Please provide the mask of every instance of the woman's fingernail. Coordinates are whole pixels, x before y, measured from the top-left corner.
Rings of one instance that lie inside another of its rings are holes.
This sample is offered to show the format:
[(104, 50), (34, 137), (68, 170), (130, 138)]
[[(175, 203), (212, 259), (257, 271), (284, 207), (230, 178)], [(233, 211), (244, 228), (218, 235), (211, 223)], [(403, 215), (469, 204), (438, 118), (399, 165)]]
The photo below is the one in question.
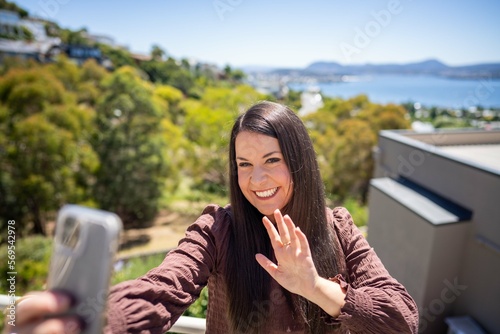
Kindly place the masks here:
[(72, 318), (65, 321), (65, 333), (78, 333), (83, 330), (85, 329), (86, 325), (84, 321), (82, 319), (78, 318)]
[(66, 309), (74, 305), (74, 300), (70, 296), (66, 294), (61, 292), (55, 291), (55, 297), (57, 302), (58, 308), (62, 309)]

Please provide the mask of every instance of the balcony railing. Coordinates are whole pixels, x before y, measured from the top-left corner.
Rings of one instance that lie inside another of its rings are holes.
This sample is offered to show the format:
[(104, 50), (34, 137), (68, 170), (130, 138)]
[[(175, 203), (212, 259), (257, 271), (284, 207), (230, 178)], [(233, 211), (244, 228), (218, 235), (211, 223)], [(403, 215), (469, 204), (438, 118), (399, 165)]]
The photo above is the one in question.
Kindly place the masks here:
[[(185, 334), (200, 334), (205, 333), (206, 327), (206, 319), (185, 316), (181, 316), (170, 330), (170, 332), (180, 333)], [(10, 297), (6, 295), (0, 295), (0, 311), (3, 311), (10, 303)]]

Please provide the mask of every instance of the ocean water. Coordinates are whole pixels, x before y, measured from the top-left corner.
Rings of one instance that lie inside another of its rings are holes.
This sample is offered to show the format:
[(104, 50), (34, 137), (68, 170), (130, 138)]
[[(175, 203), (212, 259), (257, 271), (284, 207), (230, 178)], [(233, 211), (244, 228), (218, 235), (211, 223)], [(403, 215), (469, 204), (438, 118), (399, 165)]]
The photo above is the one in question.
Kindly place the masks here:
[[(372, 102), (383, 104), (394, 103), (404, 103), (408, 102), (419, 103), (423, 106), (430, 107), (434, 106), (457, 109), (466, 109), (479, 106), (487, 108), (500, 108), (500, 79), (492, 79), (488, 78), (474, 80), (470, 79), (462, 80), (420, 75), (373, 75), (371, 76), (345, 77), (345, 82), (334, 82), (313, 84), (320, 90), (323, 95), (331, 97), (340, 97), (345, 99), (362, 94), (366, 94)], [(297, 83), (289, 83), (289, 88), (296, 90), (304, 90), (311, 88), (311, 84)]]

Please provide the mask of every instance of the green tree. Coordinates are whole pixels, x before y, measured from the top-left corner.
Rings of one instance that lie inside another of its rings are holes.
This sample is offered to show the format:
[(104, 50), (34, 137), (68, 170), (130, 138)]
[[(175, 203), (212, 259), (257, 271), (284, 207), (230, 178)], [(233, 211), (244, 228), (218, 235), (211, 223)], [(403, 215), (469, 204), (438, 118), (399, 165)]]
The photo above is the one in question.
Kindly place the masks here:
[(45, 222), (49, 214), (67, 202), (79, 202), (88, 200), (88, 190), (92, 181), (91, 175), (98, 163), (97, 157), (87, 141), (91, 127), (93, 111), (81, 108), (76, 105), (74, 96), (64, 90), (63, 86), (46, 68), (13, 70), (0, 80), (0, 128), (2, 147), (0, 151), (1, 171), (0, 179), (2, 194), (0, 198), (0, 217), (10, 219), (17, 217), (20, 234), (28, 223), (32, 222), (31, 232), (38, 234), (45, 234)]
[(24, 9), (20, 7), (16, 4), (13, 2), (8, 1), (4, 0), (0, 0), (0, 9), (4, 9), (6, 10), (13, 11), (19, 14), (20, 17), (24, 18), (28, 16), (28, 12)]
[(297, 91), (290, 89), (287, 94), (280, 102), (288, 106), (293, 110), (297, 111), (301, 109), (302, 105), (301, 100), (301, 96), (302, 92), (301, 91)]
[(114, 68), (117, 69), (123, 66), (136, 66), (135, 62), (128, 51), (118, 47), (115, 47), (104, 44), (97, 44), (102, 53), (103, 57), (109, 59), (113, 65)]
[(358, 117), (370, 123), (373, 130), (377, 135), (379, 131), (389, 129), (406, 129), (410, 127), (409, 116), (405, 108), (400, 105), (390, 104), (386, 105), (372, 104), (368, 104), (363, 110), (358, 113)]
[(190, 95), (192, 89), (194, 88), (195, 82), (194, 78), (190, 70), (185, 68), (178, 64), (176, 60), (172, 58), (170, 58), (165, 61), (161, 61), (153, 60), (144, 62), (140, 64), (140, 68), (146, 72), (152, 82), (160, 84), (164, 84), (173, 86), (182, 91), (184, 95)]
[(148, 83), (142, 80), (138, 71), (130, 67), (122, 67), (115, 72), (103, 83), (105, 91), (97, 106), (97, 131), (93, 140), (93, 146), (99, 157), (101, 163), (98, 171), (94, 195), (101, 208), (117, 213), (122, 219), (126, 227), (139, 226), (144, 226), (151, 222), (157, 212), (165, 178), (169, 171), (169, 166), (164, 154), (166, 144), (161, 129), (161, 121), (164, 116), (161, 112), (161, 108), (153, 102), (153, 87)]
[(264, 99), (266, 96), (258, 92), (252, 87), (247, 85), (235, 85), (237, 86), (225, 87), (207, 87), (201, 99), (202, 103), (214, 109), (222, 109), (235, 115), (243, 112), (253, 104), (260, 100)]
[(358, 118), (353, 118), (342, 121), (339, 126), (338, 131), (339, 138), (336, 147), (332, 170), (334, 171), (329, 180), (331, 186), (330, 191), (343, 200), (349, 197), (353, 197), (366, 204), (369, 181), (371, 178), (374, 166), (372, 155), (372, 149), (376, 145), (377, 135), (371, 128), (369, 123)]
[(183, 111), (180, 107), (180, 103), (184, 98), (183, 93), (178, 89), (172, 86), (166, 85), (157, 85), (154, 91), (155, 97), (160, 100), (164, 104), (164, 108), (167, 112), (169, 118), (174, 124), (179, 125), (182, 121), (184, 115)]
[(152, 47), (151, 52), (151, 56), (153, 60), (158, 61), (162, 61), (164, 56), (166, 55), (166, 53), (159, 45), (155, 44)]
[(47, 67), (50, 72), (63, 84), (65, 89), (72, 92), (76, 91), (80, 81), (81, 71), (79, 67), (74, 63), (70, 61), (68, 57), (64, 55), (59, 55), (54, 63), (48, 65)]
[(226, 166), (227, 158), (224, 149), (227, 145), (227, 141), (228, 125), (234, 117), (234, 113), (223, 109), (213, 109), (199, 101), (193, 100), (187, 100), (182, 103), (182, 107), (186, 115), (183, 131), (186, 137), (191, 144), (188, 157), (189, 161), (184, 172), (194, 181), (194, 186), (199, 189), (211, 192), (224, 192), (226, 185)]
[(85, 104), (91, 107), (95, 107), (102, 90), (104, 89), (102, 85), (102, 81), (108, 76), (108, 72), (101, 66), (97, 63), (95, 59), (89, 59), (82, 65), (81, 70), (80, 79), (77, 85), (77, 95), (78, 103)]
[(78, 30), (62, 29), (59, 31), (61, 40), (64, 44), (68, 44), (86, 46), (93, 46), (95, 42), (93, 42), (87, 38), (87, 28), (83, 28)]
[[(31, 291), (46, 289), (46, 282), (49, 270), (53, 244), (51, 239), (43, 236), (30, 236), (28, 237), (19, 238), (16, 242), (15, 257), (17, 274), (16, 279), (16, 295), (23, 295)], [(4, 283), (9, 277), (9, 271), (8, 260), (0, 262), (0, 278)], [(8, 253), (8, 245), (1, 245), (0, 250), (6, 256)]]
[(0, 77), (4, 76), (8, 72), (13, 69), (23, 69), (34, 68), (39, 67), (39, 63), (35, 60), (30, 58), (31, 59), (24, 59), (17, 57), (11, 57), (7, 56), (2, 59), (2, 61), (0, 64)]
[(409, 124), (407, 113), (403, 106), (372, 104), (364, 94), (347, 100), (325, 98), (325, 106), (313, 114), (307, 115), (304, 119), (305, 123), (309, 130), (314, 143), (327, 192), (331, 194), (336, 200), (342, 201), (351, 197), (362, 203), (366, 203), (369, 181), (372, 176), (374, 165), (372, 154), (372, 150), (377, 141), (378, 131), (386, 129), (401, 129), (408, 128)]
[(205, 64), (197, 63), (192, 69), (194, 78), (196, 83), (198, 87), (205, 88), (211, 86), (216, 86), (218, 78), (218, 71), (216, 67)]
[(244, 72), (238, 69), (232, 69), (230, 65), (226, 65), (223, 70), (224, 76), (225, 79), (235, 83), (241, 83), (246, 76)]

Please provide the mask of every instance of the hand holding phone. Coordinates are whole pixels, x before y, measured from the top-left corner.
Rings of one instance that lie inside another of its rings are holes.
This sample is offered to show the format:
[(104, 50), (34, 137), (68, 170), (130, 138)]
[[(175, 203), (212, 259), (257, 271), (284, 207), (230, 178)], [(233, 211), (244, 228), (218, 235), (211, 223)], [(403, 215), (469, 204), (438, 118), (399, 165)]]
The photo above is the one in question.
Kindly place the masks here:
[(119, 236), (122, 229), (122, 222), (118, 216), (109, 212), (76, 205), (65, 205), (58, 213), (54, 243), (54, 250), (52, 255), (47, 287), (52, 290), (60, 290), (68, 293), (76, 299), (76, 303), (70, 312), (80, 317), (86, 323), (83, 333), (90, 334), (101, 333), (104, 322), (104, 312), (107, 302), (110, 278), (114, 261), (114, 256), (118, 248)]

